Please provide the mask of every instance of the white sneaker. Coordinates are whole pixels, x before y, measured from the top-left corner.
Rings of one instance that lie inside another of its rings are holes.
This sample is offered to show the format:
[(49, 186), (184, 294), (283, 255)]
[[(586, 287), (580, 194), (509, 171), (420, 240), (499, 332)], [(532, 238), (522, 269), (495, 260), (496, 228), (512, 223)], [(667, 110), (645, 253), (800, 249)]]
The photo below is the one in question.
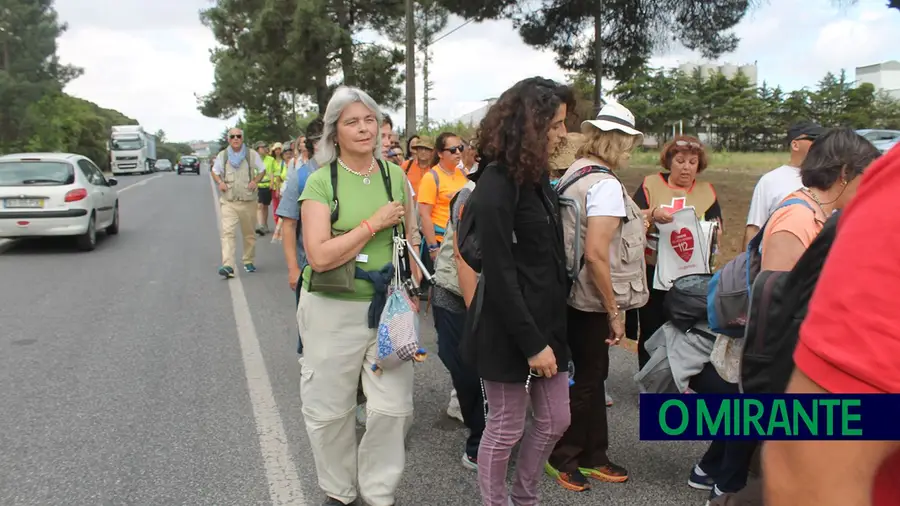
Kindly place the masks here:
[(456, 391), (457, 390), (453, 389), (450, 395), (450, 401), (447, 410), (447, 415), (451, 418), (464, 422)]
[(611, 407), (613, 404), (613, 400), (609, 393), (608, 388), (606, 382), (604, 382), (605, 396), (605, 402), (607, 407)]
[(357, 424), (362, 427), (366, 427), (367, 416), (365, 403), (364, 403), (357, 406), (356, 411), (356, 416)]

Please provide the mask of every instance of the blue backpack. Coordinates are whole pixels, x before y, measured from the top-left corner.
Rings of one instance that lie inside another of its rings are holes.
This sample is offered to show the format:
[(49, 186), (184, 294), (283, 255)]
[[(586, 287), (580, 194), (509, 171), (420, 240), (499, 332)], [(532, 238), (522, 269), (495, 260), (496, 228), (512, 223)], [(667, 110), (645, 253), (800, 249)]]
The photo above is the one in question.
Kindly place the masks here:
[[(761, 256), (762, 241), (768, 220), (748, 244), (746, 251), (738, 255), (712, 276), (707, 289), (707, 317), (709, 328), (714, 332), (731, 337), (743, 338), (748, 318), (751, 291), (754, 282), (761, 269)], [(801, 204), (812, 210), (811, 206), (803, 199), (792, 198), (781, 203), (776, 210), (793, 205)]]

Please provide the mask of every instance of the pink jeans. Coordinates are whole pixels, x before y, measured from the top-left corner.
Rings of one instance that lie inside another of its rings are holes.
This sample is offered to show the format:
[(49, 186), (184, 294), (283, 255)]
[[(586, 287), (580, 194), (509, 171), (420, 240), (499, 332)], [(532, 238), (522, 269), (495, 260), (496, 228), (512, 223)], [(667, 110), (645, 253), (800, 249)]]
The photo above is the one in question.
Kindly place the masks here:
[[(516, 475), (511, 495), (514, 506), (536, 506), (539, 502), (539, 482), (544, 465), (555, 445), (565, 432), (570, 423), (568, 376), (564, 371), (549, 379), (531, 378), (530, 394), (526, 391), (524, 383), (508, 383), (483, 381), (489, 409), (487, 422), (478, 453), (478, 474), (479, 486), (484, 506), (508, 506), (510, 500), (506, 482), (507, 471), (512, 449), (518, 441), (522, 440), (516, 466)], [(526, 411), (529, 395), (533, 406), (534, 418), (529, 431), (525, 434)]]

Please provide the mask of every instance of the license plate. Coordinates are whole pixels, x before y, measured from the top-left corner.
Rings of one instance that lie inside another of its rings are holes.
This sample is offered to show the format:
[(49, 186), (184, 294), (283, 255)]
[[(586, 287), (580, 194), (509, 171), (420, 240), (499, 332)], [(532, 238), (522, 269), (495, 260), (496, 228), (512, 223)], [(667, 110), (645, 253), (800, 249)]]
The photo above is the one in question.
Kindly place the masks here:
[(44, 199), (5, 199), (5, 208), (44, 208)]

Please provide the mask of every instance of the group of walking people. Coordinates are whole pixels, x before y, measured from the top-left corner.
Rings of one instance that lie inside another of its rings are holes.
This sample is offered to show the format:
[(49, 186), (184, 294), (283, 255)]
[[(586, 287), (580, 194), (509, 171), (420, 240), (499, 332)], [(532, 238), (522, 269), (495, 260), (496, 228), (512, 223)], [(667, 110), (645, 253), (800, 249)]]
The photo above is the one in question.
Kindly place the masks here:
[[(406, 463), (406, 436), (413, 422), (413, 362), (377, 372), (378, 339), (372, 314), (385, 292), (379, 273), (392, 262), (397, 226), (434, 276), (426, 301), (433, 309), (440, 358), (450, 372), (454, 393), (450, 401), (469, 431), (460, 461), (475, 472), (484, 506), (531, 506), (539, 503), (539, 482), (544, 472), (569, 491), (589, 491), (593, 482), (620, 483), (629, 479), (629, 470), (610, 458), (606, 383), (611, 349), (629, 335), (639, 341), (639, 369), (649, 361), (644, 345), (664, 322), (664, 291), (652, 290), (659, 224), (670, 223), (676, 210), (691, 206), (699, 219), (721, 223), (723, 212), (712, 185), (700, 179), (708, 163), (706, 149), (696, 137), (678, 136), (662, 147), (659, 173), (647, 176), (633, 194), (618, 177), (644, 139), (630, 110), (610, 101), (576, 133), (566, 131), (576, 105), (571, 88), (538, 76), (520, 81), (501, 95), (482, 120), (475, 140), (447, 132), (435, 139), (410, 138), (409, 159), (397, 166), (392, 122), (363, 90), (342, 86), (335, 91), (321, 119), (310, 125), (303, 140), (309, 160), (280, 176), (280, 203), (275, 212), (281, 223), (288, 280), (296, 293), (303, 413), (325, 505), (391, 506)], [(789, 270), (833, 213), (851, 201), (863, 171), (879, 152), (853, 131), (800, 123), (790, 130), (791, 164), (763, 177), (754, 193), (751, 215), (764, 213), (763, 268)], [(710, 491), (710, 501), (744, 487), (755, 446), (715, 442), (690, 473), (690, 486)], [(225, 207), (241, 208), (266, 172), (265, 162), (249, 158), (236, 129), (230, 144), (212, 168)], [(736, 393), (738, 388), (707, 367), (690, 382), (692, 391)], [(462, 234), (478, 245), (477, 265), (460, 250)], [(507, 470), (515, 444), (520, 445), (512, 488), (507, 485)], [(357, 446), (357, 407), (363, 402), (365, 433)], [(423, 271), (413, 262), (410, 278), (424, 290)], [(785, 198), (803, 199), (809, 206), (778, 207)]]

